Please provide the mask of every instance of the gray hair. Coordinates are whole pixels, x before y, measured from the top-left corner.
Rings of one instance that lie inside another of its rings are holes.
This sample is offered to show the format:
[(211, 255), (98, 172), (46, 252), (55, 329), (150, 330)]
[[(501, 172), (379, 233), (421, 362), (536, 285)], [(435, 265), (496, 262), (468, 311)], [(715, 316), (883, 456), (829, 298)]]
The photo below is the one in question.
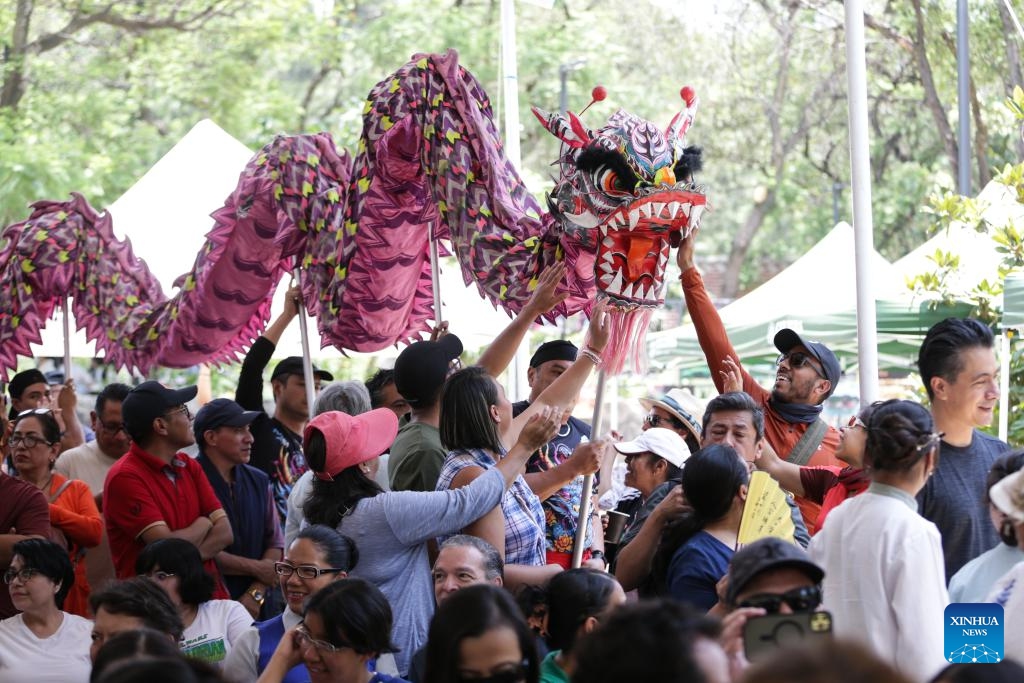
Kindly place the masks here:
[(344, 381), (329, 384), (322, 389), (314, 404), (313, 416), (329, 411), (337, 411), (352, 415), (357, 415), (367, 412), (371, 409), (371, 402), (369, 393), (363, 383), (358, 381)]
[(441, 550), (448, 547), (472, 547), (479, 551), (484, 559), (484, 568), (485, 578), (490, 581), (503, 576), (504, 563), (499, 552), (488, 542), (478, 537), (466, 534), (459, 534), (448, 538), (440, 546)]

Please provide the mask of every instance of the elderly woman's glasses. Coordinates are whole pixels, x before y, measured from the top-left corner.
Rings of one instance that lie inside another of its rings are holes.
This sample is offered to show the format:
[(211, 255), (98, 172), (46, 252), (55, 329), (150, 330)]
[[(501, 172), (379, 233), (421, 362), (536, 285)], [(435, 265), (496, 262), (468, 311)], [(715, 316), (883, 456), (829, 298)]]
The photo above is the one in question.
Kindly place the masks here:
[(293, 573), (304, 579), (316, 579), (321, 575), (341, 572), (346, 570), (338, 568), (320, 568), (310, 565), (303, 565), (295, 566), (285, 562), (274, 562), (275, 572), (280, 576), (290, 577)]
[(21, 435), (16, 433), (9, 438), (9, 443), (11, 447), (16, 447), (22, 444), (27, 448), (31, 449), (40, 444), (52, 445), (51, 443), (42, 437), (31, 434)]
[(16, 577), (20, 582), (25, 583), (32, 579), (36, 575), (42, 573), (38, 570), (33, 568), (24, 568), (18, 571), (12, 568), (3, 573), (3, 579), (5, 584), (11, 584)]

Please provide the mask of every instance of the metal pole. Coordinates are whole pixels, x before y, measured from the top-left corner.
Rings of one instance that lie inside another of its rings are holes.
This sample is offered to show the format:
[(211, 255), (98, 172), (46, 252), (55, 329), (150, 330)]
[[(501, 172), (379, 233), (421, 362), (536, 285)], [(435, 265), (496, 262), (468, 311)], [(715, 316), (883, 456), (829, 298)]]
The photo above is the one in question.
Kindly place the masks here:
[(1000, 440), (1006, 442), (1008, 437), (1008, 424), (1010, 409), (1009, 397), (1012, 348), (1012, 338), (1015, 331), (1011, 329), (1006, 329), (1001, 336), (1002, 338), (1000, 363), (1001, 367), (1000, 374), (1000, 396), (998, 432)]
[(439, 253), (437, 239), (435, 233), (436, 224), (432, 223), (429, 225), (430, 257), (433, 296), (434, 302), (434, 316), (436, 325), (440, 325), (443, 319), (442, 303), (440, 291), (439, 268)]
[(832, 225), (835, 226), (840, 222), (840, 200), (843, 184), (835, 181), (832, 186), (832, 198), (833, 220)]
[(64, 368), (65, 386), (72, 378), (71, 352), (70, 347), (70, 321), (69, 319), (70, 297), (65, 297), (63, 303), (63, 325), (64, 347)]
[[(299, 322), (303, 362), (303, 371), (308, 410), (308, 419), (313, 418), (313, 407), (315, 403), (315, 379), (313, 373), (310, 350), (306, 318), (306, 308), (301, 296), (297, 306)], [(295, 267), (293, 274), (294, 281), (301, 286), (301, 268)]]
[(967, 0), (957, 0), (957, 62), (959, 123), (958, 132), (958, 192), (965, 197), (971, 193), (971, 161), (969, 79), (970, 64), (968, 31), (969, 25)]
[(873, 251), (873, 222), (871, 204), (871, 189), (864, 25), (863, 0), (846, 0), (846, 40), (853, 213), (857, 291), (857, 322), (858, 332), (860, 399), (863, 406), (874, 401), (878, 394), (878, 359), (875, 298), (871, 285), (871, 255)]
[[(573, 568), (579, 568), (582, 563), (582, 556), (585, 549), (586, 535), (590, 525), (590, 512), (594, 474), (589, 472), (584, 478), (582, 486), (580, 508), (571, 566)], [(605, 371), (601, 369), (598, 375), (598, 381), (595, 398), (595, 402), (591, 425), (591, 434), (596, 440), (602, 432), (600, 421), (602, 416), (603, 398), (603, 392), (606, 378)]]

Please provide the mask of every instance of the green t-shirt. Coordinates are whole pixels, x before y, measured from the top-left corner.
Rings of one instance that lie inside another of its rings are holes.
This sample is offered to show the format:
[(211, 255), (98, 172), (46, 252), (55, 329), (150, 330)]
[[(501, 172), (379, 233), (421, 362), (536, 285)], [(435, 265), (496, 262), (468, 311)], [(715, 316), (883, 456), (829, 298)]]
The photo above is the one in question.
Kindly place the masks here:
[(560, 654), (561, 650), (556, 650), (549, 653), (543, 660), (541, 665), (539, 683), (570, 683), (570, 678), (562, 668), (556, 663), (556, 657)]
[(434, 491), (447, 453), (441, 442), (438, 428), (419, 422), (412, 422), (401, 427), (391, 448), (388, 469), (390, 487), (395, 491)]

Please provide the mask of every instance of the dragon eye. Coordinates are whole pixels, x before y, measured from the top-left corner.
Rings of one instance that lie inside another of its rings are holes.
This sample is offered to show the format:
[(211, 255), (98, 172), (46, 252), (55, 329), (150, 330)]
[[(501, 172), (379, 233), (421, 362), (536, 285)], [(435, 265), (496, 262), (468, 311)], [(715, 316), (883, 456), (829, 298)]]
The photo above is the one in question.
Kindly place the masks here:
[(617, 196), (632, 195), (632, 189), (622, 182), (616, 172), (607, 168), (602, 167), (595, 173), (596, 185), (604, 192), (609, 195)]

